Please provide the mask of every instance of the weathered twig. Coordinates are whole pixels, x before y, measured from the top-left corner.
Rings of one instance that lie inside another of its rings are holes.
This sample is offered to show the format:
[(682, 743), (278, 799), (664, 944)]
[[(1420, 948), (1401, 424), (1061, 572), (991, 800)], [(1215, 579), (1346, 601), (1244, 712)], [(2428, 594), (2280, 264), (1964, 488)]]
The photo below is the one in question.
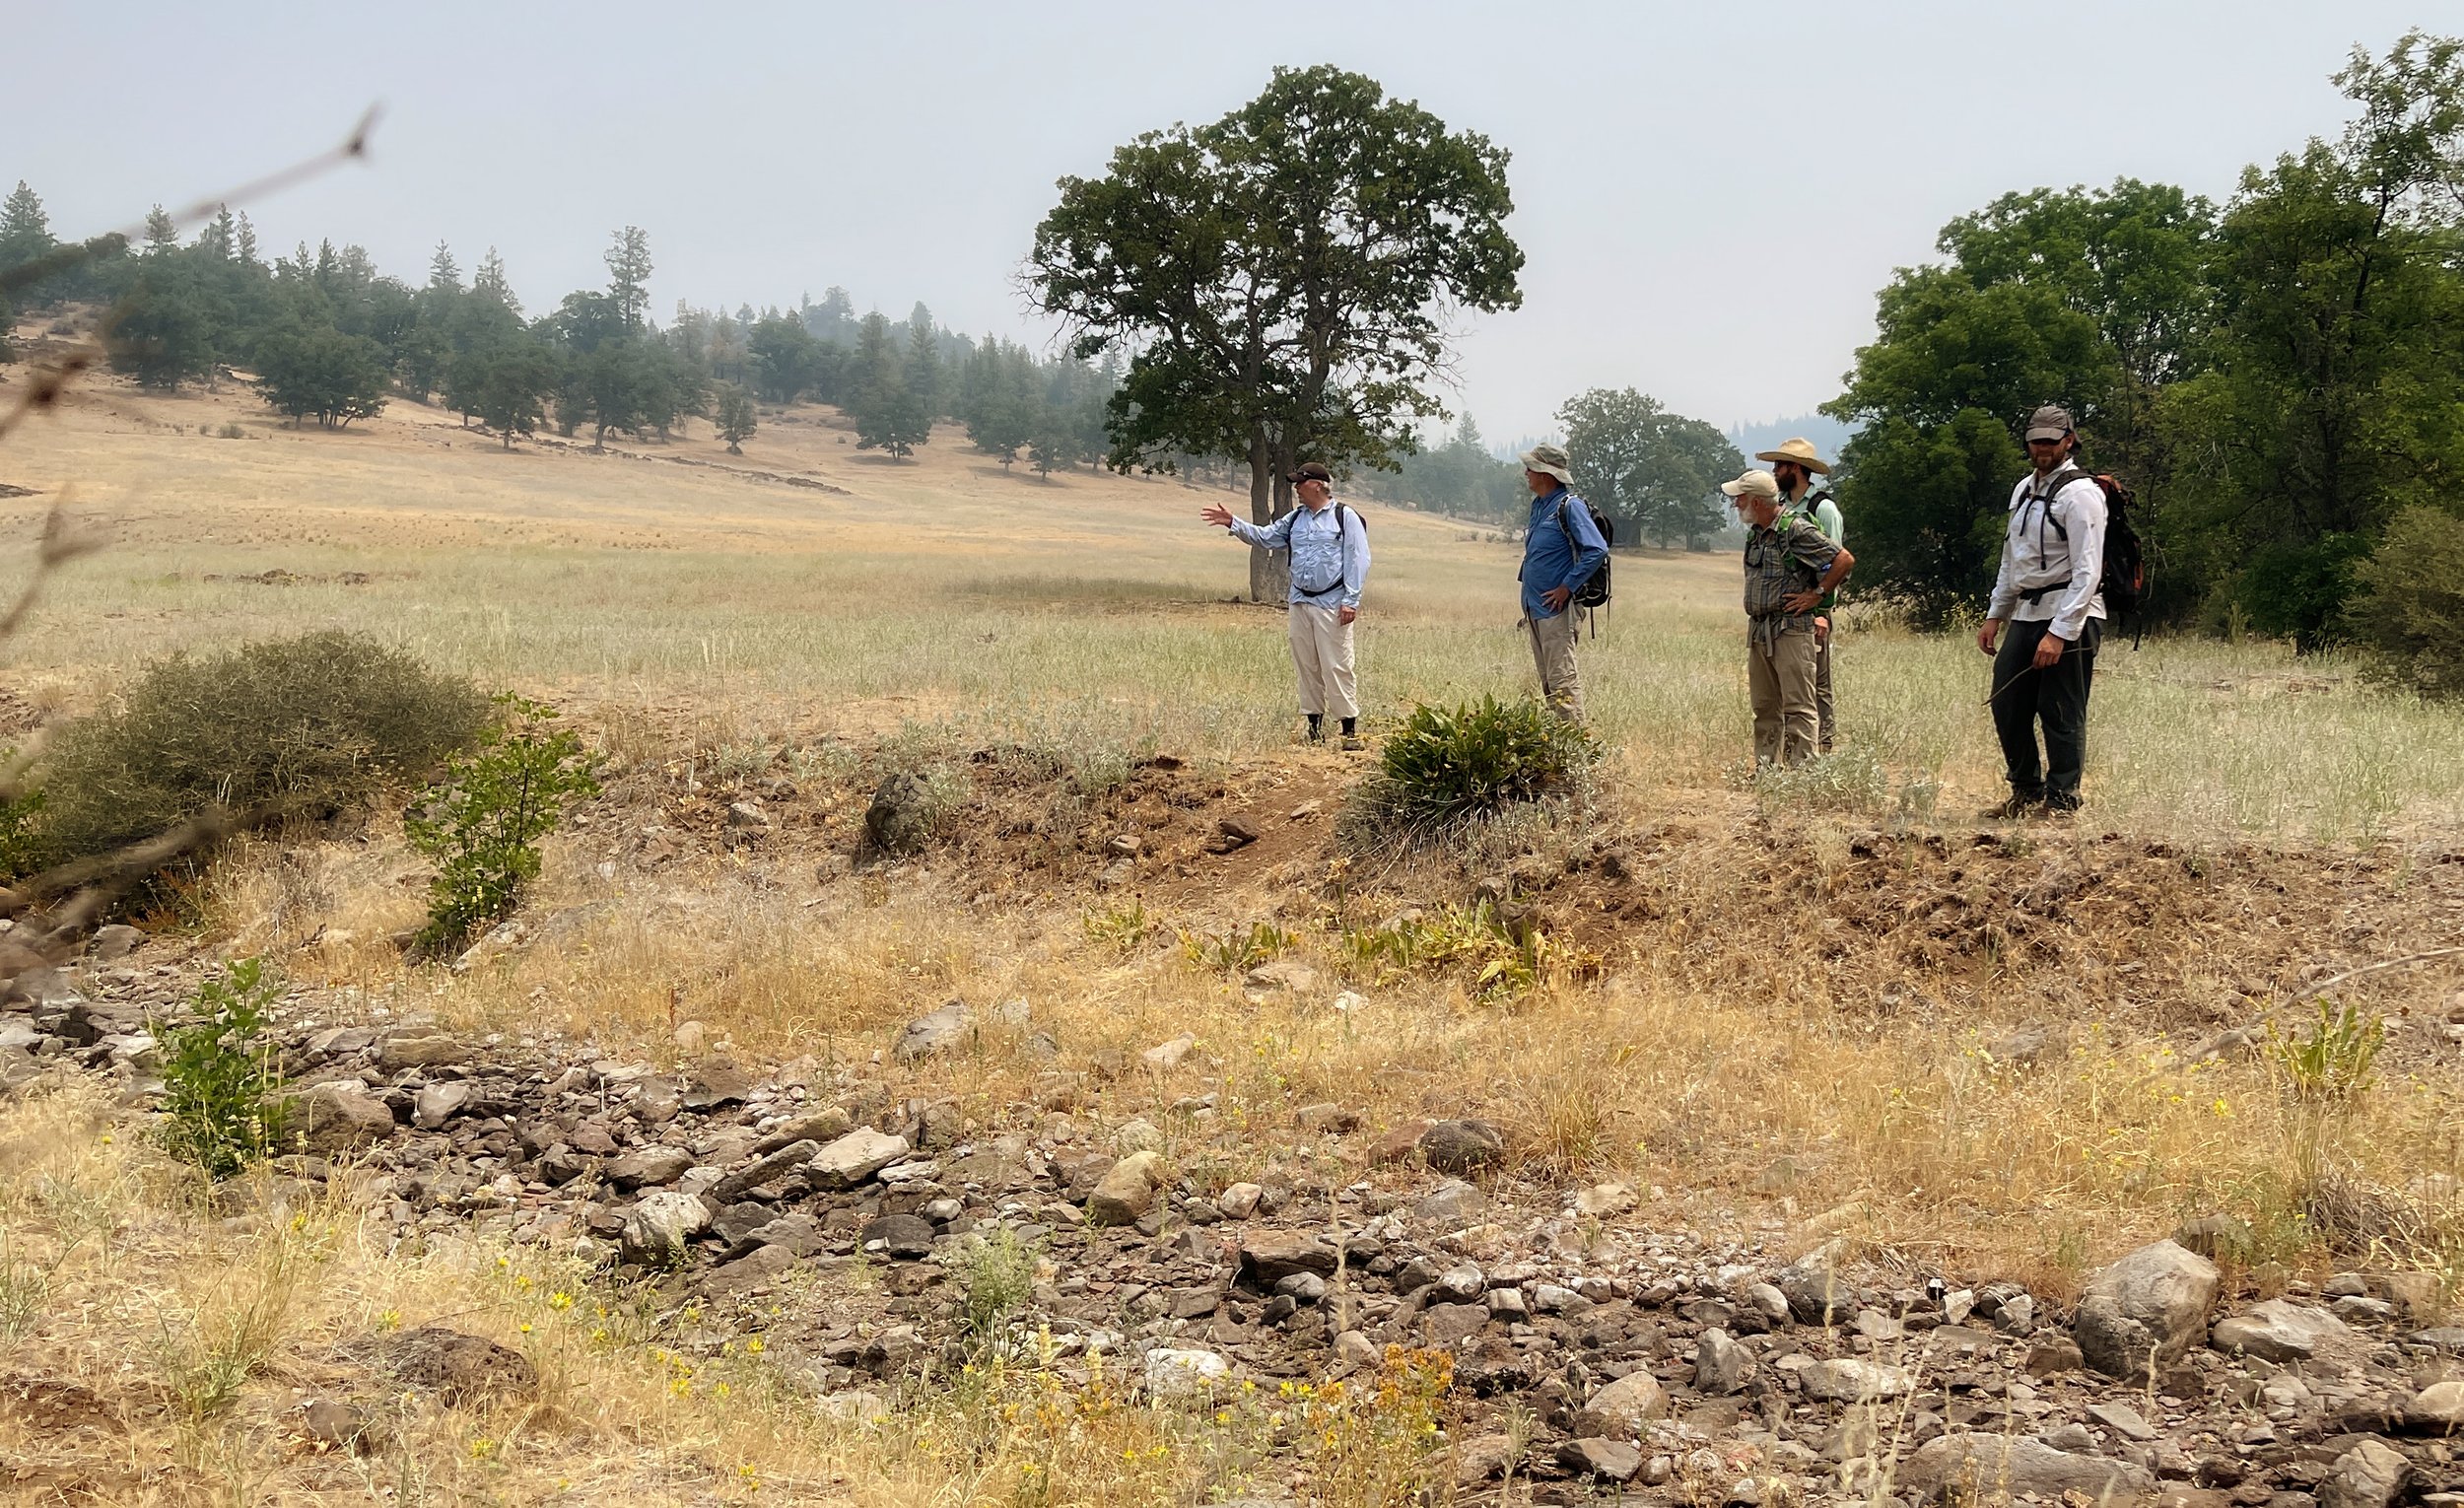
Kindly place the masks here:
[[(372, 104), (341, 144), (223, 193), (205, 197), (168, 217), (176, 226), (199, 223), (215, 216), (227, 205), (248, 201), (280, 191), (349, 160), (363, 158), (381, 106)], [(119, 250), (148, 232), (143, 223), (77, 242), (58, 246), (41, 256), (0, 272), (0, 298)]]
[(231, 830), (232, 820), (225, 810), (218, 806), (187, 819), (154, 838), (120, 850), (99, 861), (99, 867), (74, 895), (47, 914), (45, 929), (32, 944), (39, 952), (47, 952), (66, 942), (102, 917), (104, 911), (145, 878), (179, 857), (214, 843)]
[(2368, 975), (2441, 957), (2464, 955), (2464, 946), (2448, 946), (2384, 960), (2347, 970), (2314, 985), (2305, 987), (2283, 997), (2271, 1010), (2288, 1006), (2318, 996), (2349, 981)]

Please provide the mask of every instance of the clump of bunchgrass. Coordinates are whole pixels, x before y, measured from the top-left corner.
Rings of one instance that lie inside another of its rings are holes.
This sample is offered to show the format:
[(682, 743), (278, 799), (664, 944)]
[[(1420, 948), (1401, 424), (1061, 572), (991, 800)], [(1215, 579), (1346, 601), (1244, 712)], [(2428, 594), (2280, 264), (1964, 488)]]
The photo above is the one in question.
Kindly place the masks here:
[(958, 1318), (967, 1335), (985, 1342), (997, 1337), (1008, 1320), (1031, 1301), (1039, 1265), (1038, 1253), (1007, 1227), (998, 1227), (990, 1235), (966, 1242), (952, 1262), (963, 1292)]
[(1422, 846), (1458, 835), (1473, 823), (1574, 788), (1600, 756), (1600, 748), (1580, 724), (1561, 720), (1536, 699), (1506, 702), (1484, 695), (1478, 702), (1450, 708), (1419, 705), (1385, 742), (1377, 771), (1356, 791), (1346, 825), (1349, 836), (1367, 846)]

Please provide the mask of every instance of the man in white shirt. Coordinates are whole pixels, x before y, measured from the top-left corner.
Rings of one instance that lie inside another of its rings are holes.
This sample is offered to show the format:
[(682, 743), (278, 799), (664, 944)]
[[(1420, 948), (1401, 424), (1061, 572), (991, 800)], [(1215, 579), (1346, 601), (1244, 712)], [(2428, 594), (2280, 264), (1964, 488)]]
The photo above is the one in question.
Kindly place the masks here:
[[(2051, 404), (2035, 410), (2024, 434), (2032, 470), (2013, 491), (2002, 560), (1977, 645), (1994, 659), (1992, 709), (2012, 795), (1985, 815), (2015, 817), (2041, 811), (2063, 816), (2078, 809), (2093, 660), (2106, 612), (2100, 590), (2107, 511), (2102, 487), (2071, 462), (2078, 442), (2071, 414)], [(2041, 721), (2044, 747), (2040, 765), (2036, 729)], [(2010, 631), (1997, 651), (1997, 638), (2007, 623)]]

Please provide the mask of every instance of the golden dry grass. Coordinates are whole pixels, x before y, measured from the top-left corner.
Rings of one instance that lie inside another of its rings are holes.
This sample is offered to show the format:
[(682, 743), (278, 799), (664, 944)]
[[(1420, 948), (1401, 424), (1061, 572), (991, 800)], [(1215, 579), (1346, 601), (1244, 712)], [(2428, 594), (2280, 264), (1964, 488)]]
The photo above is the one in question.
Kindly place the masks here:
[[(1773, 898), (1824, 891), (1873, 816), (1758, 806), (1722, 784), (1746, 739), (1728, 558), (1621, 561), (1619, 611), (1586, 660), (1598, 724), (1619, 750), (1597, 807), (1496, 842), (1494, 858), (1550, 867), (1583, 836), (1689, 832), (1653, 877), (1654, 910), (1563, 928), (1529, 989), (1482, 993), (1469, 970), (1365, 966), (1343, 938), (1397, 906), (1458, 902), (1470, 876), (1441, 862), (1336, 885), (1323, 850), (1215, 893), (1187, 885), (1139, 910), (1072, 885), (971, 904), (984, 851), (885, 871), (814, 873), (884, 757), (937, 762), (1001, 738), (1086, 760), (1163, 745), (1212, 770), (1346, 779), (1334, 757), (1287, 751), (1286, 667), (1272, 615), (1229, 604), (1242, 558), (1196, 523), (1199, 496), (1169, 482), (1005, 477), (944, 437), (908, 467), (856, 453), (820, 415), (763, 431), (736, 465), (827, 480), (846, 496), (652, 460), (496, 447), (407, 404), (360, 435), (271, 430), (230, 398), (157, 400), (106, 387), (10, 448), (6, 481), (50, 491), (72, 479), (117, 542), (71, 575), (9, 665), (13, 685), (77, 703), (166, 650), (329, 626), (359, 628), (576, 708), (625, 787), (551, 848), (529, 946), (464, 974), (407, 966), (388, 936), (420, 920), (424, 871), (382, 821), (367, 838), (240, 848), (203, 894), (204, 935), (229, 953), (262, 953), (341, 1005), (384, 1002), (482, 1030), (559, 1030), (672, 1062), (676, 1020), (703, 1021), (719, 1051), (871, 1067), (902, 1022), (947, 998), (1029, 1001), (1027, 1023), (988, 1027), (982, 1051), (896, 1071), (897, 1092), (957, 1098), (981, 1122), (1061, 1102), (1097, 1120), (1157, 1119), (1179, 1168), (1215, 1185), (1258, 1174), (1332, 1184), (1365, 1175), (1374, 1131), (1419, 1115), (1489, 1114), (1516, 1148), (1503, 1192), (1540, 1202), (1570, 1181), (1618, 1174), (1654, 1189), (1652, 1224), (1848, 1235), (1883, 1264), (2064, 1291), (2084, 1268), (2194, 1212), (2238, 1212), (2287, 1265), (2366, 1260), (2459, 1275), (2464, 1229), (2430, 1178), (2464, 1175), (2464, 1067), (2421, 1046), (2457, 982), (2451, 967), (2387, 973), (2345, 993), (2416, 1034), (2352, 1104), (2321, 1114), (2265, 1053), (2187, 1063), (2188, 1024), (2243, 1020), (2269, 989), (2235, 953), (2265, 931), (2271, 958), (2356, 962), (2420, 945), (2451, 903), (2413, 863), (2456, 828), (2464, 722), (2270, 648), (2167, 641), (2108, 655), (2097, 694), (2092, 828), (2024, 839), (2048, 872), (2092, 861), (2102, 830), (2163, 836), (2260, 900), (2342, 848), (2263, 867), (2268, 849), (2379, 840), (2399, 856), (2354, 902), (2237, 920), (2229, 885), (2188, 923), (1928, 963), (1850, 948), (1871, 918), (1779, 911)], [(547, 1258), (472, 1243), (394, 1252), (339, 1203), (234, 1226), (76, 1091), (4, 1112), (0, 1189), (12, 1267), (57, 1263), (7, 1369), (75, 1381), (116, 1421), (52, 1457), (58, 1496), (156, 1501), (1031, 1501), (1037, 1473), (1088, 1503), (1143, 1503), (1242, 1479), (1244, 1431), (1117, 1405), (1085, 1378), (1030, 1369), (910, 1405), (872, 1433), (818, 1419), (719, 1339)], [(1372, 509), (1380, 566), (1362, 654), (1375, 714), (1524, 683), (1508, 551), (1447, 521)], [(1888, 795), (1939, 778), (1950, 805), (1990, 795), (1995, 770), (1974, 649), (1874, 627), (1842, 650), (1847, 738)], [(306, 1391), (366, 1386), (364, 1338), (447, 1316), (541, 1362), (544, 1388), (520, 1408), (445, 1409), (382, 1400), (398, 1448), (360, 1462), (305, 1448), (289, 1410)], [(667, 869), (598, 868), (614, 833), (785, 769), (823, 831), (807, 846), (695, 850)], [(1260, 999), (1172, 941), (1272, 918), (1328, 988)], [(1331, 1502), (1388, 1502), (1408, 1410), (1358, 1410), (1314, 1415), (1344, 1447), (1310, 1465)], [(2322, 1172), (2377, 1222), (2339, 1248), (2309, 1223)], [(2004, 1032), (2032, 1020), (2068, 1031), (2070, 1049), (2027, 1067), (1995, 1059)], [(1298, 1110), (1328, 1100), (1361, 1110), (1370, 1130), (1348, 1138), (1305, 1132)], [(1137, 1066), (1137, 1052), (1189, 1030), (1200, 1054), (1169, 1076)], [(2144, 966), (2166, 981), (2154, 1004), (2114, 983)], [(40, 498), (0, 504), (0, 525), (23, 535)], [(13, 1456), (34, 1438), (23, 1408), (0, 1419)], [(1056, 1039), (1050, 1062), (1008, 1051), (1031, 1030)], [(1165, 1110), (1211, 1091), (1209, 1123)], [(237, 415), (251, 439), (199, 434)], [(720, 460), (703, 437), (672, 453)]]
[[(1243, 583), (1243, 555), (1194, 516), (1206, 497), (1171, 480), (1004, 474), (947, 430), (908, 464), (860, 451), (827, 409), (777, 419), (735, 459), (705, 434), (609, 455), (526, 446), (509, 454), (442, 413), (405, 403), (343, 435), (273, 427), (233, 394), (165, 399), (105, 385), (12, 442), (8, 480), (42, 494), (0, 506), (0, 537), (29, 537), (51, 494), (70, 484), (114, 546), (74, 569), (13, 656), (14, 678), (78, 698), (166, 650), (334, 626), (366, 630), (485, 679), (619, 713), (686, 705), (744, 731), (791, 723), (874, 733), (908, 720), (1165, 744), (1190, 754), (1252, 757), (1290, 737), (1288, 665), (1270, 614), (1221, 602)], [(2295, 661), (2284, 649), (2167, 638), (2102, 656), (2088, 783), (2104, 820), (2136, 830), (2326, 842), (2453, 825), (2464, 778), (2464, 718), (2365, 688), (2341, 660)], [(1619, 565), (1619, 605), (1585, 657), (1595, 720), (1623, 752), (1628, 782), (1678, 789), (1710, 786), (1748, 746), (1733, 558), (1645, 555)], [(1515, 627), (1514, 548), (1445, 519), (1370, 506), (1378, 559), (1360, 651), (1372, 721), (1429, 701), (1525, 686), (1528, 654)], [(1984, 663), (1969, 644), (1852, 625), (1839, 661), (1846, 743), (1899, 786), (1940, 780), (1952, 806), (1997, 794)], [(745, 475), (747, 468), (845, 489), (823, 492)], [(236, 419), (248, 439), (213, 438)], [(243, 580), (288, 571), (289, 585)]]

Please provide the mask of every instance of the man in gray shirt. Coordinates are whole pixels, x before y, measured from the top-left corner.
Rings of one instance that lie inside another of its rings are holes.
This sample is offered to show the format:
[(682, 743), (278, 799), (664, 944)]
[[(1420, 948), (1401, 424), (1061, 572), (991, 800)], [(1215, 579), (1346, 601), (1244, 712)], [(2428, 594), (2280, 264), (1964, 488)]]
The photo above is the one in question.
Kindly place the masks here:
[(1313, 460), (1290, 472), (1299, 506), (1263, 527), (1238, 518), (1220, 504), (1203, 509), (1200, 516), (1248, 544), (1288, 553), (1290, 572), (1287, 630), (1298, 682), (1300, 704), (1312, 742), (1324, 741), (1324, 718), (1331, 713), (1340, 720), (1341, 747), (1348, 752), (1364, 748), (1358, 733), (1353, 633), (1370, 561), (1366, 530), (1357, 514), (1333, 499), (1331, 471)]
[[(2093, 661), (2106, 613), (2100, 589), (2107, 506), (2102, 486), (2072, 462), (2078, 440), (2071, 414), (2050, 404), (2032, 414), (2024, 436), (2032, 469), (2014, 489), (1998, 577), (1976, 642), (1994, 661), (1991, 705), (2012, 795), (1985, 815), (2018, 818), (2040, 810), (2065, 816), (2079, 807)], [(2036, 729), (2041, 721), (2044, 747), (2040, 765)], [(2010, 632), (1997, 651), (1997, 638), (2007, 622)]]

